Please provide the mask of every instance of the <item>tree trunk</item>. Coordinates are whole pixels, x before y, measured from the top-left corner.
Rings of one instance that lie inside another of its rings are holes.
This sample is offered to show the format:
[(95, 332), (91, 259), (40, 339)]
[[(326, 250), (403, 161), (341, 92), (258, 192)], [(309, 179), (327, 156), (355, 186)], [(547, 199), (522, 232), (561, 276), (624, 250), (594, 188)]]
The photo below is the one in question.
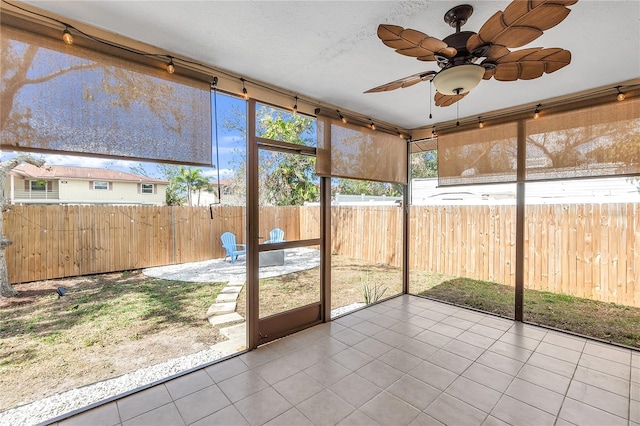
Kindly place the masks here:
[(44, 160), (35, 159), (29, 155), (21, 154), (16, 157), (0, 163), (0, 297), (15, 297), (18, 293), (11, 285), (9, 281), (5, 250), (7, 246), (11, 245), (12, 241), (7, 238), (4, 234), (4, 212), (8, 210), (9, 206), (4, 192), (6, 180), (11, 170), (22, 163), (28, 163), (40, 167), (44, 164)]
[[(9, 284), (9, 279), (6, 260), (5, 248), (13, 243), (10, 240), (2, 236), (0, 239), (0, 297), (14, 297), (19, 293)], [(0, 227), (2, 224), (2, 214), (0, 211)]]

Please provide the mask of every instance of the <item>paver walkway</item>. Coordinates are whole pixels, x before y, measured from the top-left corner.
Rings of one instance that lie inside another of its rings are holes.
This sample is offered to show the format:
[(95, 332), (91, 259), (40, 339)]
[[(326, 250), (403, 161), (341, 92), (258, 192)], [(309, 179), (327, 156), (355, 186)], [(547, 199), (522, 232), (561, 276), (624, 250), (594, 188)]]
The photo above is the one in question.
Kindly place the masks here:
[[(233, 345), (242, 341), (244, 345), (244, 318), (236, 312), (237, 299), (245, 284), (246, 272), (245, 258), (241, 257), (234, 263), (218, 259), (143, 269), (143, 274), (157, 278), (180, 281), (193, 282), (226, 282), (227, 284), (218, 295), (215, 303), (208, 308), (206, 315), (212, 325), (218, 327), (228, 324), (234, 324), (233, 326), (220, 328), (220, 332), (231, 341), (240, 339), (236, 342), (228, 342)], [(268, 278), (293, 273), (318, 267), (320, 263), (320, 254), (319, 250), (304, 248), (285, 249), (285, 261), (284, 265), (259, 268), (259, 278)], [(242, 337), (237, 331), (242, 328)]]

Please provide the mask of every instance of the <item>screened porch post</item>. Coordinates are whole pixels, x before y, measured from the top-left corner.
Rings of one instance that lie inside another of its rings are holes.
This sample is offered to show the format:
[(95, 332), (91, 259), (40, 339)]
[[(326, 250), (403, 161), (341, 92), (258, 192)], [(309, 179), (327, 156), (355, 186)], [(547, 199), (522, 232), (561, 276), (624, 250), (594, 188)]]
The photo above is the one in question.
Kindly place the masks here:
[(411, 169), (410, 165), (411, 153), (411, 142), (407, 142), (407, 184), (403, 186), (402, 223), (403, 242), (402, 249), (403, 260), (402, 261), (402, 273), (403, 287), (402, 294), (409, 294), (409, 280), (410, 282), (409, 273), (409, 246), (410, 248), (409, 239), (410, 238), (409, 231), (410, 210), (409, 201), (409, 196), (411, 181)]
[(516, 178), (517, 182), (516, 186), (516, 233), (515, 256), (515, 320), (522, 322), (523, 318), (524, 282), (524, 243), (525, 221), (525, 183), (526, 149), (526, 124), (524, 120), (519, 120), (517, 132), (517, 173)]
[(248, 151), (247, 168), (246, 228), (247, 242), (247, 252), (246, 256), (247, 262), (246, 276), (247, 296), (247, 304), (246, 308), (248, 321), (247, 330), (247, 348), (252, 349), (257, 348), (259, 340), (259, 264), (258, 241), (259, 232), (258, 211), (259, 207), (258, 192), (258, 147), (256, 139), (256, 101), (251, 98), (248, 102), (247, 121), (247, 147)]
[(323, 323), (331, 320), (331, 248), (332, 244), (331, 233), (332, 229), (331, 218), (331, 178), (325, 177), (320, 177), (321, 203), (321, 259), (320, 263), (321, 267), (320, 273), (321, 287), (321, 302), (323, 307), (322, 318)]

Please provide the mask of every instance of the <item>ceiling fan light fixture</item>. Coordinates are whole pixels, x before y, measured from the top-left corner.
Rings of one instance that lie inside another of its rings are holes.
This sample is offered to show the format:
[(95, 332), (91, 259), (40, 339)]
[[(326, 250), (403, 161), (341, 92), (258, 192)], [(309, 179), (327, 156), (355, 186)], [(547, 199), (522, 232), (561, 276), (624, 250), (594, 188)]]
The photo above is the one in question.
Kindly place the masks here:
[(485, 70), (482, 66), (471, 64), (465, 64), (444, 69), (434, 76), (432, 81), (437, 91), (446, 95), (456, 95), (468, 92), (477, 86), (484, 76)]

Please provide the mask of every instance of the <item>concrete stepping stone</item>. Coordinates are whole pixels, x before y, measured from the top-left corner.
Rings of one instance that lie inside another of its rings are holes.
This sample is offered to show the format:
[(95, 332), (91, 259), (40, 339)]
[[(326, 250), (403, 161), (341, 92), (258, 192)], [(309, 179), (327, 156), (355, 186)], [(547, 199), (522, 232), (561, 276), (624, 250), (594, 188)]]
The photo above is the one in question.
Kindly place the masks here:
[(218, 294), (216, 299), (216, 303), (234, 302), (238, 299), (239, 293), (220, 293), (222, 294)]
[(243, 285), (228, 285), (220, 291), (222, 292), (220, 293), (239, 293), (242, 291)]
[(243, 337), (230, 340), (226, 340), (215, 344), (211, 347), (217, 351), (224, 354), (231, 354), (242, 351), (246, 349), (246, 337)]
[(210, 306), (206, 314), (207, 317), (224, 314), (234, 313), (236, 309), (236, 302), (226, 302), (224, 303), (215, 303)]
[(243, 324), (238, 324), (233, 326), (222, 328), (220, 329), (220, 333), (224, 336), (231, 340), (239, 338), (244, 338), (246, 335), (246, 323), (241, 323)]
[(226, 324), (239, 321), (244, 321), (244, 318), (239, 314), (235, 312), (231, 313), (218, 315), (215, 315), (208, 318), (209, 322), (214, 326), (217, 326)]

